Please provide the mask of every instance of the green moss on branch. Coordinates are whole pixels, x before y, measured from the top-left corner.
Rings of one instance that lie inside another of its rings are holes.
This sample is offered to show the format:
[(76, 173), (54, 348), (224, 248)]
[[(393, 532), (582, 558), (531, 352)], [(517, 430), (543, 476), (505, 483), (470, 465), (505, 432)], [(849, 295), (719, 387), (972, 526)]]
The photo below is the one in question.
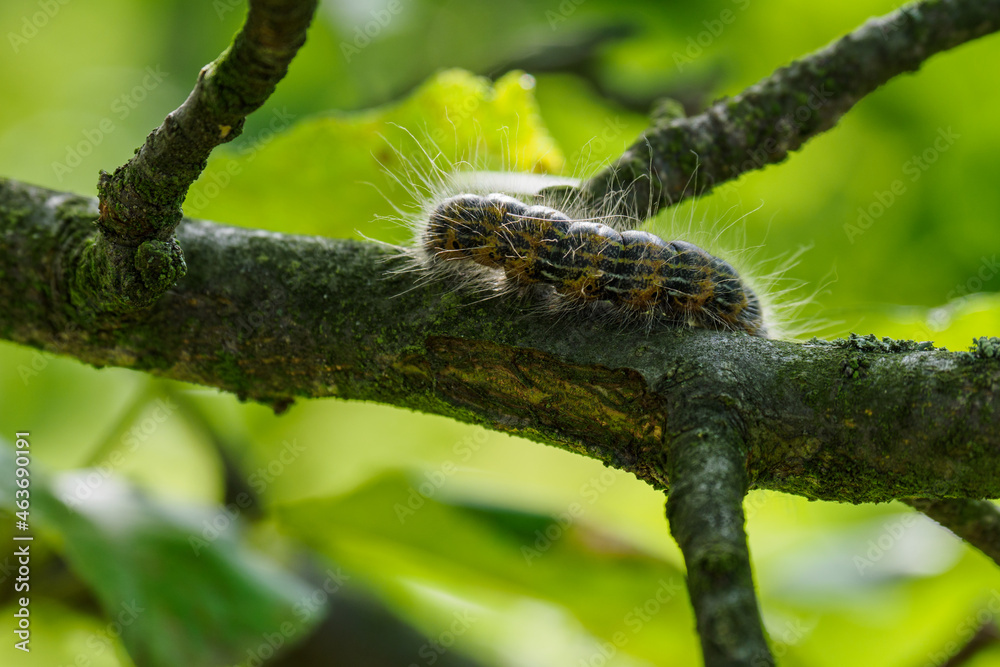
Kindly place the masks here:
[(72, 301), (95, 317), (105, 312), (128, 312), (150, 306), (187, 271), (183, 254), (172, 234), (182, 218), (181, 206), (188, 189), (206, 167), (208, 155), (215, 147), (240, 135), (246, 116), (265, 103), (287, 71), (289, 64), (305, 40), (306, 30), (316, 9), (316, 0), (251, 0), (247, 21), (233, 43), (217, 60), (202, 69), (191, 95), (150, 134), (131, 160), (111, 174), (102, 171), (98, 185), (100, 216), (97, 222), (98, 234), (75, 256), (79, 262), (72, 286)]
[(881, 502), (904, 497), (1000, 498), (1000, 360), (906, 344), (798, 344), (703, 330), (628, 331), (596, 321), (549, 317), (515, 299), (460, 294), (443, 283), (420, 284), (419, 276), (395, 272), (390, 250), (374, 244), (314, 237), (290, 236), (187, 220), (177, 230), (190, 262), (190, 272), (149, 311), (119, 318), (84, 317), (72, 301), (73, 252), (94, 235), (95, 202), (5, 180), (0, 185), (0, 337), (101, 365), (118, 365), (215, 387), (281, 408), (297, 397), (333, 396), (382, 402), (474, 422), (590, 456), (633, 473), (658, 488), (668, 489), (676, 421), (688, 412), (683, 401), (697, 395), (721, 402), (745, 425), (746, 465), (751, 485), (815, 498), (853, 502)]
[(689, 592), (694, 609), (706, 667), (767, 667), (775, 664), (765, 639), (752, 577), (742, 504), (748, 485), (748, 480), (741, 434), (728, 422), (726, 409), (711, 411), (713, 401), (691, 401), (686, 415), (680, 421), (684, 428), (673, 441), (671, 473), (672, 485), (667, 502), (667, 514), (672, 532), (684, 554)]

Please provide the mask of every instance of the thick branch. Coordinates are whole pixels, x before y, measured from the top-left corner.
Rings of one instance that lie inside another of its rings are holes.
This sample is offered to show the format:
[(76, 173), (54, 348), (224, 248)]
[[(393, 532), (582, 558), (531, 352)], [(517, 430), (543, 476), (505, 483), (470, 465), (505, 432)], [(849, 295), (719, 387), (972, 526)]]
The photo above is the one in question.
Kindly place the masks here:
[(944, 499), (934, 500), (915, 498), (909, 498), (902, 500), (914, 508), (924, 513), (961, 538), (969, 543), (1000, 564), (1000, 509), (993, 503), (983, 500), (955, 499)]
[(748, 171), (781, 161), (812, 137), (832, 127), (858, 100), (899, 74), (916, 70), (924, 61), (935, 54), (1000, 29), (1000, 0), (920, 0), (879, 18), (875, 18), (825, 48), (780, 69), (733, 98), (719, 100), (701, 114), (688, 118), (657, 121), (614, 163), (581, 186), (581, 194), (596, 207), (614, 201), (617, 213), (643, 219), (653, 216), (661, 206), (669, 206), (692, 196), (701, 194)]
[(102, 171), (98, 185), (100, 204), (99, 235), (87, 242), (76, 256), (76, 275), (71, 285), (70, 299), (79, 307), (90, 312), (135, 310), (151, 304), (186, 272), (184, 256), (172, 234), (182, 218), (181, 206), (187, 191), (205, 167), (208, 156), (215, 147), (240, 135), (246, 116), (264, 103), (287, 72), (288, 65), (303, 43), (317, 0), (251, 0), (247, 21), (231, 46), (215, 61), (204, 67), (189, 98), (149, 135), (132, 159), (110, 175)]
[[(907, 497), (1000, 498), (1000, 360), (988, 356), (993, 348), (988, 340), (976, 354), (927, 349), (927, 345), (859, 338), (837, 343), (796, 344), (705, 330), (628, 331), (599, 320), (550, 316), (509, 295), (490, 299), (458, 292), (443, 280), (425, 284), (417, 274), (393, 272), (404, 265), (390, 250), (372, 243), (279, 234), (192, 221), (179, 225), (178, 236), (191, 258), (191, 272), (147, 312), (102, 320), (79, 319), (68, 298), (65, 252), (93, 233), (95, 201), (0, 180), (0, 337), (72, 356), (94, 364), (123, 366), (211, 386), (281, 407), (297, 396), (335, 396), (376, 401), (454, 417), (559, 446), (632, 472), (658, 488), (666, 488), (678, 401), (691, 394), (709, 394), (728, 405), (744, 424), (751, 485), (829, 500), (871, 502)], [(15, 369), (29, 380), (34, 368)]]
[(715, 415), (704, 408), (715, 404), (711, 397), (701, 397), (692, 404), (701, 406), (701, 410), (693, 409), (689, 423), (698, 425), (679, 434), (673, 441), (672, 487), (667, 502), (667, 514), (672, 532), (684, 555), (688, 573), (687, 580), (706, 667), (764, 667), (775, 664), (764, 635), (752, 577), (742, 504), (748, 485), (746, 458), (738, 431), (727, 422), (723, 408)]

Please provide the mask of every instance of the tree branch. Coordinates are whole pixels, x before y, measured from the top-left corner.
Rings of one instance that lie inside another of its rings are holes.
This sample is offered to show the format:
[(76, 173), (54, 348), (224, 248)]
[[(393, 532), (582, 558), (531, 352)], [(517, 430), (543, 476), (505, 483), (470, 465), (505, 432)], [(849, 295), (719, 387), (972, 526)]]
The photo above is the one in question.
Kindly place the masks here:
[[(246, 117), (269, 97), (303, 42), (316, 0), (251, 0), (247, 22), (229, 49), (202, 71), (190, 97), (153, 132), (130, 162), (98, 180), (99, 201), (0, 180), (0, 337), (103, 365), (111, 364), (216, 387), (284, 409), (297, 396), (365, 399), (432, 412), (517, 434), (602, 460), (669, 492), (666, 511), (688, 567), (688, 584), (707, 666), (774, 665), (763, 631), (752, 578), (741, 503), (748, 488), (768, 488), (831, 501), (874, 502), (903, 498), (998, 559), (998, 510), (987, 502), (939, 499), (1000, 497), (1000, 366), (997, 339), (980, 339), (973, 353), (950, 353), (925, 344), (868, 337), (800, 345), (708, 330), (619, 331), (597, 320), (548, 317), (509, 298), (480, 300), (414, 274), (387, 270), (394, 254), (387, 248), (344, 240), (282, 235), (182, 219), (181, 203), (214, 147), (238, 137)], [(830, 127), (863, 96), (936, 53), (1000, 28), (1000, 0), (925, 0), (872, 22), (693, 118), (661, 117), (616, 163), (580, 186), (579, 193), (595, 207), (637, 218), (775, 161)], [(25, 382), (39, 371), (20, 366)], [(192, 262), (187, 270), (179, 239)]]
[(173, 235), (182, 217), (181, 205), (187, 191), (205, 167), (208, 156), (215, 147), (240, 135), (246, 116), (264, 103), (287, 72), (288, 65), (303, 43), (317, 0), (251, 0), (247, 21), (231, 46), (217, 59), (201, 70), (194, 90), (179, 108), (167, 115), (162, 125), (151, 133), (132, 159), (110, 175), (102, 171), (98, 185), (100, 204), (99, 235), (87, 240), (75, 258), (75, 277), (70, 283), (69, 297), (76, 306), (95, 315), (103, 311), (124, 312), (146, 307), (155, 301), (187, 271), (184, 256)]
[(983, 500), (955, 499), (940, 499), (936, 500), (916, 498), (904, 498), (903, 502), (922, 512), (973, 546), (977, 548), (1000, 565), (1000, 509), (993, 503)]
[(672, 532), (684, 555), (688, 573), (687, 583), (695, 615), (706, 667), (765, 667), (775, 665), (765, 639), (752, 577), (742, 504), (748, 484), (742, 438), (726, 417), (728, 410), (720, 406), (714, 411), (706, 408), (717, 405), (713, 397), (699, 396), (691, 405), (689, 416), (680, 420), (692, 426), (677, 435), (672, 444), (674, 455), (670, 476), (673, 484), (667, 501), (667, 514)]
[[(728, 405), (746, 427), (747, 468), (751, 485), (822, 499), (861, 503), (908, 497), (1000, 498), (1000, 361), (990, 356), (995, 342), (983, 340), (975, 353), (951, 353), (922, 344), (861, 338), (805, 345), (705, 330), (626, 331), (597, 319), (555, 317), (508, 296), (485, 300), (400, 268), (390, 249), (370, 243), (279, 234), (192, 221), (181, 223), (177, 233), (191, 260), (191, 272), (148, 311), (99, 319), (81, 318), (67, 296), (74, 250), (94, 231), (95, 201), (0, 179), (0, 338), (66, 354), (96, 365), (117, 365), (218, 388), (283, 408), (295, 397), (335, 396), (376, 401), (474, 422), (588, 455), (635, 474), (657, 488), (669, 489), (674, 421), (684, 414), (679, 402), (687, 395), (712, 395)], [(16, 369), (29, 382), (35, 369)]]
[(579, 193), (592, 207), (641, 220), (654, 215), (663, 206), (670, 206), (692, 196), (703, 194), (749, 170), (780, 162), (811, 138), (832, 127), (858, 100), (899, 74), (916, 70), (930, 56), (1000, 29), (1000, 0), (921, 0), (869, 22), (830, 45), (779, 70), (733, 97), (719, 100), (702, 113), (689, 118), (656, 120), (618, 160), (580, 186)]
[(945, 663), (941, 667), (960, 667), (967, 664), (982, 651), (992, 645), (1000, 642), (1000, 631), (998, 631), (996, 623), (991, 620), (983, 623), (963, 647)]

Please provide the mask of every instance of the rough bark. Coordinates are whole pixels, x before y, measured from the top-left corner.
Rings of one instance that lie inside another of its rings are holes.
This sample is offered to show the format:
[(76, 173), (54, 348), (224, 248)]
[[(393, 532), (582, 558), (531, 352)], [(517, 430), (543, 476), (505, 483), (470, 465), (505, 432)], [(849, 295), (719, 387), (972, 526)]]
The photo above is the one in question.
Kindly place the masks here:
[(74, 260), (78, 265), (68, 295), (77, 307), (98, 313), (130, 311), (148, 306), (187, 272), (183, 251), (172, 235), (183, 215), (180, 207), (189, 188), (202, 172), (212, 149), (240, 135), (246, 116), (265, 102), (286, 73), (289, 64), (303, 43), (316, 6), (316, 0), (252, 0), (245, 25), (232, 44), (219, 58), (203, 68), (187, 101), (167, 116), (161, 126), (153, 130), (131, 160), (111, 174), (102, 171), (97, 185), (100, 202), (99, 233), (88, 239)]
[(673, 484), (667, 502), (667, 514), (672, 532), (684, 555), (688, 573), (687, 582), (706, 665), (716, 667), (736, 667), (742, 665), (769, 667), (775, 664), (765, 639), (752, 576), (742, 503), (748, 484), (746, 454), (742, 446), (741, 428), (731, 423), (729, 409), (715, 402), (715, 396), (691, 396), (688, 414), (681, 418), (690, 427), (675, 438), (673, 464), (670, 473)]
[(660, 118), (618, 160), (583, 184), (579, 191), (594, 207), (639, 220), (651, 217), (660, 209), (696, 195), (701, 195), (743, 173), (782, 161), (811, 138), (829, 129), (863, 97), (899, 74), (915, 71), (931, 56), (1000, 29), (1000, 0), (922, 0), (870, 21), (828, 46), (782, 68), (732, 98), (722, 98), (700, 114), (687, 118)]
[(658, 488), (670, 488), (669, 465), (688, 395), (714, 395), (743, 423), (750, 486), (857, 504), (909, 497), (1000, 497), (1000, 366), (994, 341), (982, 340), (974, 353), (930, 349), (928, 344), (867, 338), (799, 344), (703, 330), (629, 331), (596, 318), (558, 319), (509, 296), (484, 300), (411, 273), (393, 273), (404, 261), (390, 248), (346, 240), (293, 236), (185, 220), (177, 233), (191, 260), (191, 272), (150, 309), (121, 316), (95, 317), (75, 309), (66, 296), (80, 242), (94, 232), (96, 201), (0, 180), (0, 337), (101, 365), (116, 365), (212, 386), (281, 408), (297, 397), (335, 396), (376, 401), (449, 416), (566, 448), (631, 472)]
[[(707, 666), (771, 665), (753, 587), (741, 502), (748, 488), (768, 488), (813, 498), (858, 503), (905, 499), (993, 555), (1000, 538), (995, 509), (969, 499), (1000, 497), (1000, 340), (979, 339), (970, 354), (937, 350), (926, 343), (858, 338), (801, 345), (703, 329), (624, 330), (598, 317), (552, 315), (507, 295), (484, 299), (398, 269), (406, 260), (389, 248), (349, 241), (284, 235), (182, 219), (180, 203), (214, 147), (238, 135), (245, 116), (266, 101), (304, 40), (315, 0), (252, 0), (247, 23), (230, 48), (203, 71), (191, 96), (156, 129), (129, 163), (100, 179), (98, 201), (0, 179), (0, 337), (101, 365), (122, 366), (219, 388), (284, 409), (296, 397), (338, 396), (408, 407), (504, 430), (602, 460), (670, 493), (667, 512), (688, 566), (688, 582)], [(812, 136), (829, 128), (861, 97), (936, 53), (1000, 28), (1000, 0), (926, 0), (879, 19), (691, 119), (662, 114), (616, 164), (583, 184), (578, 191), (595, 206), (637, 218), (766, 164), (780, 161)]]

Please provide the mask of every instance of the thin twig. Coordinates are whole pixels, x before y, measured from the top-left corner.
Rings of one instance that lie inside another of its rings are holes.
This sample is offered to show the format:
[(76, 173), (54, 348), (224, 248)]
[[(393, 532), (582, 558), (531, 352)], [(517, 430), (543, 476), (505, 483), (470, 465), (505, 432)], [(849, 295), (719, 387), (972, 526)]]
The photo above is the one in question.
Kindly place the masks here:
[(994, 503), (984, 500), (975, 500), (960, 498), (933, 499), (907, 498), (902, 501), (925, 514), (973, 546), (977, 548), (1000, 565), (1000, 509)]
[(702, 410), (697, 420), (689, 413), (683, 418), (699, 425), (674, 439), (667, 512), (671, 530), (683, 553), (688, 572), (687, 581), (706, 667), (765, 667), (775, 665), (765, 638), (753, 581), (744, 524), (743, 501), (747, 488), (746, 454), (738, 432), (721, 419)]
[(777, 71), (732, 98), (721, 99), (700, 114), (687, 118), (655, 121), (617, 161), (580, 186), (580, 193), (591, 205), (639, 220), (653, 216), (661, 206), (670, 206), (692, 196), (701, 195), (747, 171), (780, 162), (809, 139), (830, 128), (863, 97), (897, 75), (916, 70), (931, 56), (1000, 29), (1000, 0), (922, 0), (870, 21), (832, 44)]
[(125, 312), (149, 306), (187, 272), (184, 256), (172, 233), (182, 218), (181, 205), (187, 191), (205, 167), (208, 156), (215, 147), (240, 135), (246, 116), (265, 102), (287, 71), (288, 65), (303, 43), (316, 6), (316, 0), (251, 0), (247, 21), (231, 46), (216, 60), (203, 68), (189, 97), (150, 134), (131, 160), (111, 174), (102, 171), (98, 185), (100, 212), (97, 237), (82, 241), (74, 257), (79, 269), (70, 295), (74, 306), (93, 317), (105, 312)]
[(960, 667), (967, 664), (977, 655), (985, 649), (999, 642), (1000, 642), (1000, 632), (994, 622), (990, 621), (980, 626), (978, 630), (960, 650), (945, 663), (942, 667)]

